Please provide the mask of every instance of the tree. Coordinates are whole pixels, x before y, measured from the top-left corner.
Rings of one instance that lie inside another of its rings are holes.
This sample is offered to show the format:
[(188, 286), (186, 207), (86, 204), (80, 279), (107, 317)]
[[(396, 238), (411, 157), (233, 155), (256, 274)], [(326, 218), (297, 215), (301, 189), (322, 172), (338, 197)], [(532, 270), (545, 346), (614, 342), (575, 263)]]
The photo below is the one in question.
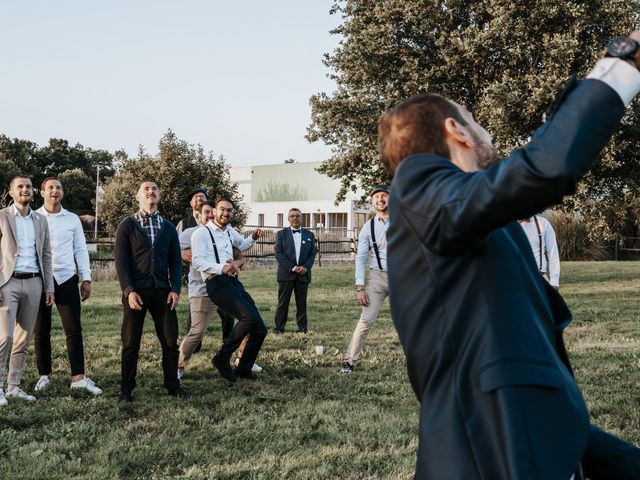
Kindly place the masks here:
[(121, 220), (139, 209), (134, 196), (141, 181), (146, 180), (156, 181), (160, 189), (160, 201), (159, 210), (162, 216), (176, 224), (190, 209), (187, 198), (188, 194), (196, 188), (203, 188), (209, 192), (211, 198), (222, 195), (230, 198), (235, 204), (237, 208), (234, 218), (234, 225), (242, 224), (247, 216), (239, 206), (240, 200), (236, 184), (230, 181), (229, 168), (222, 156), (216, 156), (211, 152), (205, 153), (200, 145), (194, 146), (179, 138), (170, 130), (160, 139), (158, 155), (153, 156), (141, 149), (136, 158), (130, 159), (122, 156), (122, 166), (118, 172), (106, 182), (99, 206), (100, 220), (112, 234)]
[[(321, 165), (319, 171), (341, 181), (340, 199), (360, 184), (366, 188), (389, 178), (377, 154), (377, 120), (385, 109), (411, 96), (428, 91), (438, 93), (470, 108), (479, 122), (493, 134), (495, 144), (503, 154), (525, 143), (541, 122), (543, 114), (572, 73), (585, 76), (610, 37), (629, 34), (638, 18), (639, 2), (620, 2), (616, 0), (541, 0), (506, 2), (502, 0), (471, 2), (460, 0), (439, 1), (401, 0), (372, 1), (366, 0), (337, 0), (331, 13), (341, 16), (344, 23), (331, 32), (342, 37), (339, 47), (323, 59), (338, 87), (332, 94), (320, 93), (311, 97), (312, 119), (306, 137), (311, 141), (320, 140), (333, 147), (332, 157)], [(590, 176), (581, 184), (579, 192), (565, 206), (585, 214), (593, 213), (595, 202), (608, 208), (601, 223), (611, 226), (611, 215), (621, 222), (618, 206), (628, 191), (638, 191), (640, 179), (639, 148), (640, 133), (635, 106)]]
[[(68, 170), (61, 173), (58, 177), (63, 186), (64, 192), (63, 206), (67, 209), (75, 211), (88, 210), (87, 207), (86, 199), (90, 199), (95, 197), (95, 179), (89, 176), (79, 168)], [(93, 210), (89, 202), (89, 210)]]

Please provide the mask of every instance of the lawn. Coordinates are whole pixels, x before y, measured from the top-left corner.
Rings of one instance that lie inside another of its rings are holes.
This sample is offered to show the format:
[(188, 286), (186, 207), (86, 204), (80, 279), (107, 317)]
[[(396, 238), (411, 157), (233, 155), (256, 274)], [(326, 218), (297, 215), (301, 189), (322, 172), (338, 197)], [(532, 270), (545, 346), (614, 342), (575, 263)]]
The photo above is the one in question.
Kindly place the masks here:
[[(92, 296), (82, 308), (88, 373), (106, 393), (98, 398), (70, 394), (64, 337), (59, 321), (54, 320), (54, 374), (52, 388), (31, 405), (14, 402), (0, 410), (0, 470), (2, 478), (189, 479), (337, 479), (412, 478), (417, 444), (418, 405), (407, 380), (403, 355), (386, 305), (368, 341), (361, 363), (351, 376), (338, 375), (343, 354), (359, 314), (353, 286), (353, 267), (316, 266), (309, 294), (309, 334), (268, 335), (258, 361), (265, 369), (259, 382), (240, 381), (231, 386), (210, 367), (210, 358), (221, 342), (219, 322), (211, 326), (202, 351), (194, 356), (182, 385), (192, 395), (187, 399), (175, 399), (166, 395), (162, 384), (159, 346), (150, 319), (146, 321), (134, 403), (119, 405), (120, 337), (121, 312), (116, 281), (94, 282)], [(596, 423), (636, 443), (640, 442), (639, 360), (640, 338), (638, 292), (640, 288), (639, 263), (564, 263), (561, 290), (574, 312), (575, 320), (565, 335), (576, 372)], [(243, 272), (242, 281), (255, 300), (267, 324), (272, 327), (277, 291), (274, 269), (254, 269)], [(24, 388), (31, 393), (38, 376), (32, 353), (25, 374)], [(178, 308), (183, 333), (185, 301)], [(324, 345), (324, 356), (314, 355), (317, 344)]]

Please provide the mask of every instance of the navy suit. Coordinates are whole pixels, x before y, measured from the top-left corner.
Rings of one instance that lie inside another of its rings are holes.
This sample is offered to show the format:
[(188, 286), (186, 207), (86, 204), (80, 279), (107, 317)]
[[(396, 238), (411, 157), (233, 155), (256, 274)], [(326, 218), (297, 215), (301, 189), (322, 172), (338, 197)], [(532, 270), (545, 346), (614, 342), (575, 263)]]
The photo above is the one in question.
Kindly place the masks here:
[(613, 89), (598, 80), (586, 80), (567, 88), (546, 123), (535, 132), (530, 143), (490, 169), (466, 174), (446, 158), (422, 153), (405, 159), (397, 169), (390, 194), (390, 225), (388, 237), (390, 299), (392, 314), (406, 357), (410, 380), (421, 405), (416, 479), (466, 479), (525, 479), (568, 480), (588, 447), (600, 448), (609, 440), (591, 427), (582, 394), (571, 373), (562, 338), (562, 331), (571, 320), (571, 313), (560, 295), (540, 276), (529, 244), (517, 221), (560, 202), (564, 195), (574, 193), (577, 180), (585, 174), (617, 127), (624, 112), (623, 103)]
[[(314, 263), (316, 254), (316, 243), (314, 234), (310, 230), (303, 229), (294, 235), (301, 235), (300, 257), (296, 262), (296, 254), (292, 228), (286, 228), (279, 231), (276, 236), (275, 249), (275, 256), (278, 262), (277, 279), (279, 285), (278, 300), (275, 317), (275, 331), (284, 331), (288, 316), (288, 310), (292, 292), (295, 292), (296, 307), (297, 311), (296, 316), (298, 331), (307, 331), (307, 317), (306, 306), (308, 286), (311, 281), (311, 269)], [(303, 276), (292, 271), (295, 266), (304, 266), (307, 271)]]

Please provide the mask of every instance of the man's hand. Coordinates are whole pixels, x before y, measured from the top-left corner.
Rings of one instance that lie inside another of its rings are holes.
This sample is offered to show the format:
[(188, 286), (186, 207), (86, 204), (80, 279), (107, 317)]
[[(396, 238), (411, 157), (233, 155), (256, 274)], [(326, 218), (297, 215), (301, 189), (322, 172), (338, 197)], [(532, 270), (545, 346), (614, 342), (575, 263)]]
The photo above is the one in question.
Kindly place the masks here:
[(365, 290), (363, 290), (357, 292), (357, 300), (358, 304), (364, 306), (368, 306), (369, 304), (369, 300)]
[(83, 302), (90, 297), (91, 293), (91, 286), (90, 282), (86, 281), (83, 281), (80, 286), (81, 300)]
[(190, 249), (185, 249), (181, 250), (181, 255), (183, 260), (188, 263), (192, 263), (192, 250)]
[(552, 288), (553, 288), (557, 291), (559, 291), (559, 286), (553, 286), (552, 284)]
[(256, 240), (261, 236), (262, 236), (263, 232), (260, 228), (258, 228), (253, 232), (252, 237), (255, 241)]
[(53, 305), (55, 300), (53, 292), (47, 292), (45, 295), (45, 305), (47, 306), (51, 306)]
[(307, 273), (307, 269), (303, 266), (297, 266), (295, 272), (299, 275), (304, 275)]
[(236, 261), (238, 268), (241, 269), (245, 266), (246, 259), (241, 251), (235, 247), (233, 247), (233, 257), (234, 261)]
[(167, 300), (167, 304), (169, 304), (171, 310), (175, 310), (179, 300), (179, 295), (175, 292), (170, 292), (168, 295)]
[(223, 274), (234, 277), (238, 275), (240, 270), (239, 264), (237, 261), (233, 260), (228, 260), (226, 265), (223, 267), (222, 272)]
[(128, 302), (130, 309), (135, 310), (141, 310), (142, 308), (143, 302), (141, 297), (137, 293), (133, 291), (129, 293), (128, 298)]

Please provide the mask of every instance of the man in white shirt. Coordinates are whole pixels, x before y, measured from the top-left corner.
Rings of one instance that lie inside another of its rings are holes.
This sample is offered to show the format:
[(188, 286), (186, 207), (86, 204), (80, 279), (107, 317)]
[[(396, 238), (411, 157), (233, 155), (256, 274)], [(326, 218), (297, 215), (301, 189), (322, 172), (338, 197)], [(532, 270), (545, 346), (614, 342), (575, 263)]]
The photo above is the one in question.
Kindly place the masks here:
[(543, 276), (549, 283), (553, 287), (557, 290), (559, 287), (560, 265), (560, 261), (555, 232), (551, 224), (546, 218), (536, 215), (518, 221), (524, 231), (531, 246), (538, 269)]
[[(388, 185), (378, 185), (371, 190), (371, 202), (376, 215), (364, 224), (358, 236), (358, 243), (355, 268), (357, 303), (363, 306), (361, 315), (348, 346), (340, 373), (349, 374), (353, 371), (360, 357), (370, 330), (377, 318), (381, 307), (389, 292), (387, 273), (387, 243), (386, 236), (389, 225), (388, 204)], [(365, 289), (365, 274), (367, 258), (370, 266), (368, 283)]]
[[(261, 230), (257, 229), (252, 236), (244, 238), (229, 224), (233, 216), (233, 204), (229, 199), (221, 198), (216, 201), (215, 217), (203, 227), (196, 230), (192, 237), (192, 265), (199, 272), (206, 283), (206, 287), (209, 298), (225, 312), (238, 319), (238, 322), (224, 342), (218, 353), (212, 358), (212, 363), (224, 378), (233, 382), (236, 378), (255, 379), (256, 377), (251, 370), (267, 333), (267, 329), (253, 300), (237, 277), (240, 270), (240, 265), (233, 255), (233, 246), (242, 251), (249, 249), (261, 235)], [(247, 334), (249, 337), (241, 359), (234, 372), (231, 368), (230, 363), (231, 356)]]
[[(34, 401), (35, 397), (26, 393), (19, 387), (26, 362), (28, 343), (34, 327), (41, 297), (44, 290), (45, 304), (52, 305), (54, 301), (54, 292), (49, 237), (46, 219), (29, 207), (33, 197), (33, 189), (31, 181), (28, 177), (20, 175), (13, 178), (9, 186), (9, 193), (15, 203), (0, 211), (0, 406), (7, 405), (7, 398)], [(12, 342), (9, 366), (8, 385), (6, 395), (3, 389), (7, 356)]]
[[(99, 396), (102, 392), (91, 379), (85, 376), (84, 349), (81, 322), (81, 301), (85, 301), (91, 295), (91, 280), (89, 256), (81, 223), (78, 216), (63, 208), (61, 202), (64, 197), (64, 191), (60, 180), (54, 177), (48, 177), (41, 184), (40, 193), (44, 199), (44, 205), (36, 211), (47, 219), (52, 256), (55, 301), (66, 336), (67, 351), (71, 368), (71, 389), (86, 391)], [(35, 387), (35, 391), (41, 392), (48, 388), (52, 371), (51, 338), (51, 320), (52, 306), (41, 302), (34, 331), (34, 345), (38, 369), (41, 376)], [(78, 292), (78, 282), (81, 278), (82, 283)]]

